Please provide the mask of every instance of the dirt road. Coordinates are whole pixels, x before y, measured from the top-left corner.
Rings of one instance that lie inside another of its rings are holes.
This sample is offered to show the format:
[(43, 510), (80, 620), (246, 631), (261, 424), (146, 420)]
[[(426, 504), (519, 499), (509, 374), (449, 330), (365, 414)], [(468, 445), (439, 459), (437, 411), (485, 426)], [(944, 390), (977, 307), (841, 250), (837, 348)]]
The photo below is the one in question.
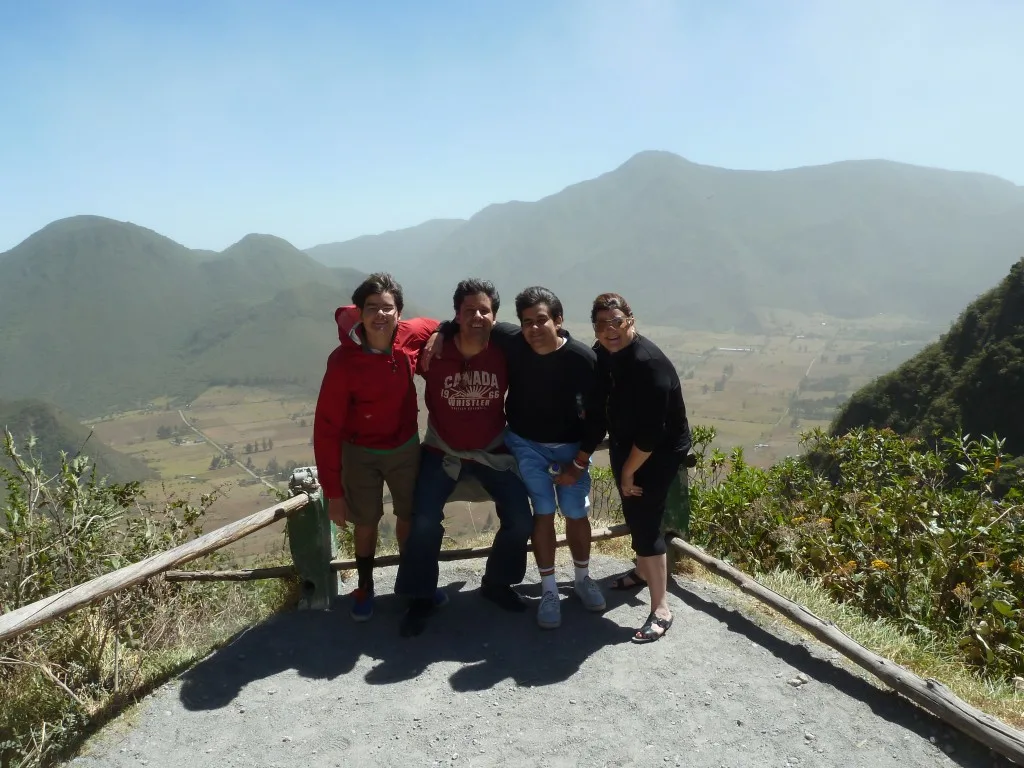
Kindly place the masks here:
[[(227, 450), (215, 442), (188, 420), (181, 409), (178, 409), (179, 416), (187, 427), (223, 455), (227, 456)], [(279, 490), (276, 486), (254, 472), (241, 462), (236, 460), (234, 463), (240, 468), (256, 480), (273, 490)]]

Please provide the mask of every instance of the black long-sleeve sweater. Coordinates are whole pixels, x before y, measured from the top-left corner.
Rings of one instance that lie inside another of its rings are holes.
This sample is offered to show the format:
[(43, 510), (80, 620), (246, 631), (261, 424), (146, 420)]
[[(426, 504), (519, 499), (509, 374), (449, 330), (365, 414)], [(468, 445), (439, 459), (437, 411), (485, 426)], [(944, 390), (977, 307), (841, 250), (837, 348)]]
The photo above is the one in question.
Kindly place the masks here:
[(688, 453), (692, 443), (680, 381), (674, 366), (664, 353), (650, 340), (637, 334), (632, 343), (613, 355), (596, 344), (596, 385), (586, 405), (586, 433), (581, 443), (581, 450), (591, 453), (607, 432), (610, 441), (627, 450), (634, 446), (644, 451)]

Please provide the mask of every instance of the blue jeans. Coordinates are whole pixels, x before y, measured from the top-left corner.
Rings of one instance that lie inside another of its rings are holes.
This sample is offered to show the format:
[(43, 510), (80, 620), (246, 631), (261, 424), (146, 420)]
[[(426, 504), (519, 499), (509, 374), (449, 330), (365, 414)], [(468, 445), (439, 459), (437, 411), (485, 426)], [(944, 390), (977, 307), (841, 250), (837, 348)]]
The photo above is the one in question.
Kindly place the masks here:
[[(440, 453), (422, 447), (410, 531), (401, 555), (394, 593), (415, 598), (433, 598), (438, 584), (439, 560), (443, 536), (444, 506), (458, 482), (445, 474)], [(495, 502), (500, 525), (493, 542), (491, 553), (487, 560), (484, 577), (490, 583), (512, 585), (522, 581), (526, 573), (527, 549), (533, 525), (529, 499), (524, 482), (512, 471), (498, 471), (480, 463), (463, 461), (460, 476), (473, 475)]]

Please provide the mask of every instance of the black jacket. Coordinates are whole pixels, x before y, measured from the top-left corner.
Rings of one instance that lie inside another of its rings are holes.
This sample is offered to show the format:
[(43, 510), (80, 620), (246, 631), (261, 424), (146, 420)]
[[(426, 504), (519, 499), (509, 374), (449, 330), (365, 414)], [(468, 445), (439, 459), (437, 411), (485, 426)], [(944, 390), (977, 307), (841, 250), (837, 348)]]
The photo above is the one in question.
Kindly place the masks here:
[(646, 452), (688, 453), (692, 444), (680, 379), (671, 361), (651, 340), (637, 334), (631, 345), (612, 355), (597, 343), (594, 348), (597, 358), (595, 373), (597, 381), (592, 396), (586, 403), (586, 433), (580, 446), (583, 451), (591, 454), (606, 433), (612, 443), (626, 450), (635, 446)]

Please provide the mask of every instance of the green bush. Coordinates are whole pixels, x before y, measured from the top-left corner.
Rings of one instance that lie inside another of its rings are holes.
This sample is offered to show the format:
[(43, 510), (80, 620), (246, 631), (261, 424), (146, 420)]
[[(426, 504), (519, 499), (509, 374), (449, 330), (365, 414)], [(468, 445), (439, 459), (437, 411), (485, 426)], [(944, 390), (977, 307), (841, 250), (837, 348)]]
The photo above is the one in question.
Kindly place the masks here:
[[(214, 583), (174, 584), (157, 577), (0, 644), (0, 765), (22, 768), (50, 764), (68, 752), (94, 724), (156, 680), (198, 656), (233, 632), (260, 619), (284, 601), (287, 585), (278, 582), (246, 584)], [(146, 505), (138, 483), (110, 484), (98, 477), (85, 456), (70, 460), (62, 453), (59, 473), (49, 476), (33, 453), (34, 440), (26, 442), (27, 457), (18, 454), (13, 436), (6, 430), (2, 452), (12, 470), (0, 465), (0, 479), (6, 487), (0, 533), (0, 613), (5, 613), (178, 545), (201, 533), (203, 515), (215, 497), (205, 494), (196, 505), (181, 499), (156, 507)], [(224, 562), (222, 557), (205, 558), (205, 564)]]
[(901, 437), (888, 430), (859, 429), (834, 438), (817, 429), (802, 436), (806, 452), (763, 470), (746, 464), (741, 448), (728, 453), (709, 449), (715, 431), (695, 428), (697, 463), (692, 490), (691, 539), (750, 574), (781, 568), (821, 580), (838, 600), (851, 602), (871, 616), (897, 619), (908, 631), (954, 639), (966, 657), (988, 674), (1003, 676), (1024, 674), (1024, 602), (1024, 513), (1021, 474), (1008, 478), (1003, 470), (1008, 461), (997, 438), (958, 436), (931, 447), (916, 438)]

